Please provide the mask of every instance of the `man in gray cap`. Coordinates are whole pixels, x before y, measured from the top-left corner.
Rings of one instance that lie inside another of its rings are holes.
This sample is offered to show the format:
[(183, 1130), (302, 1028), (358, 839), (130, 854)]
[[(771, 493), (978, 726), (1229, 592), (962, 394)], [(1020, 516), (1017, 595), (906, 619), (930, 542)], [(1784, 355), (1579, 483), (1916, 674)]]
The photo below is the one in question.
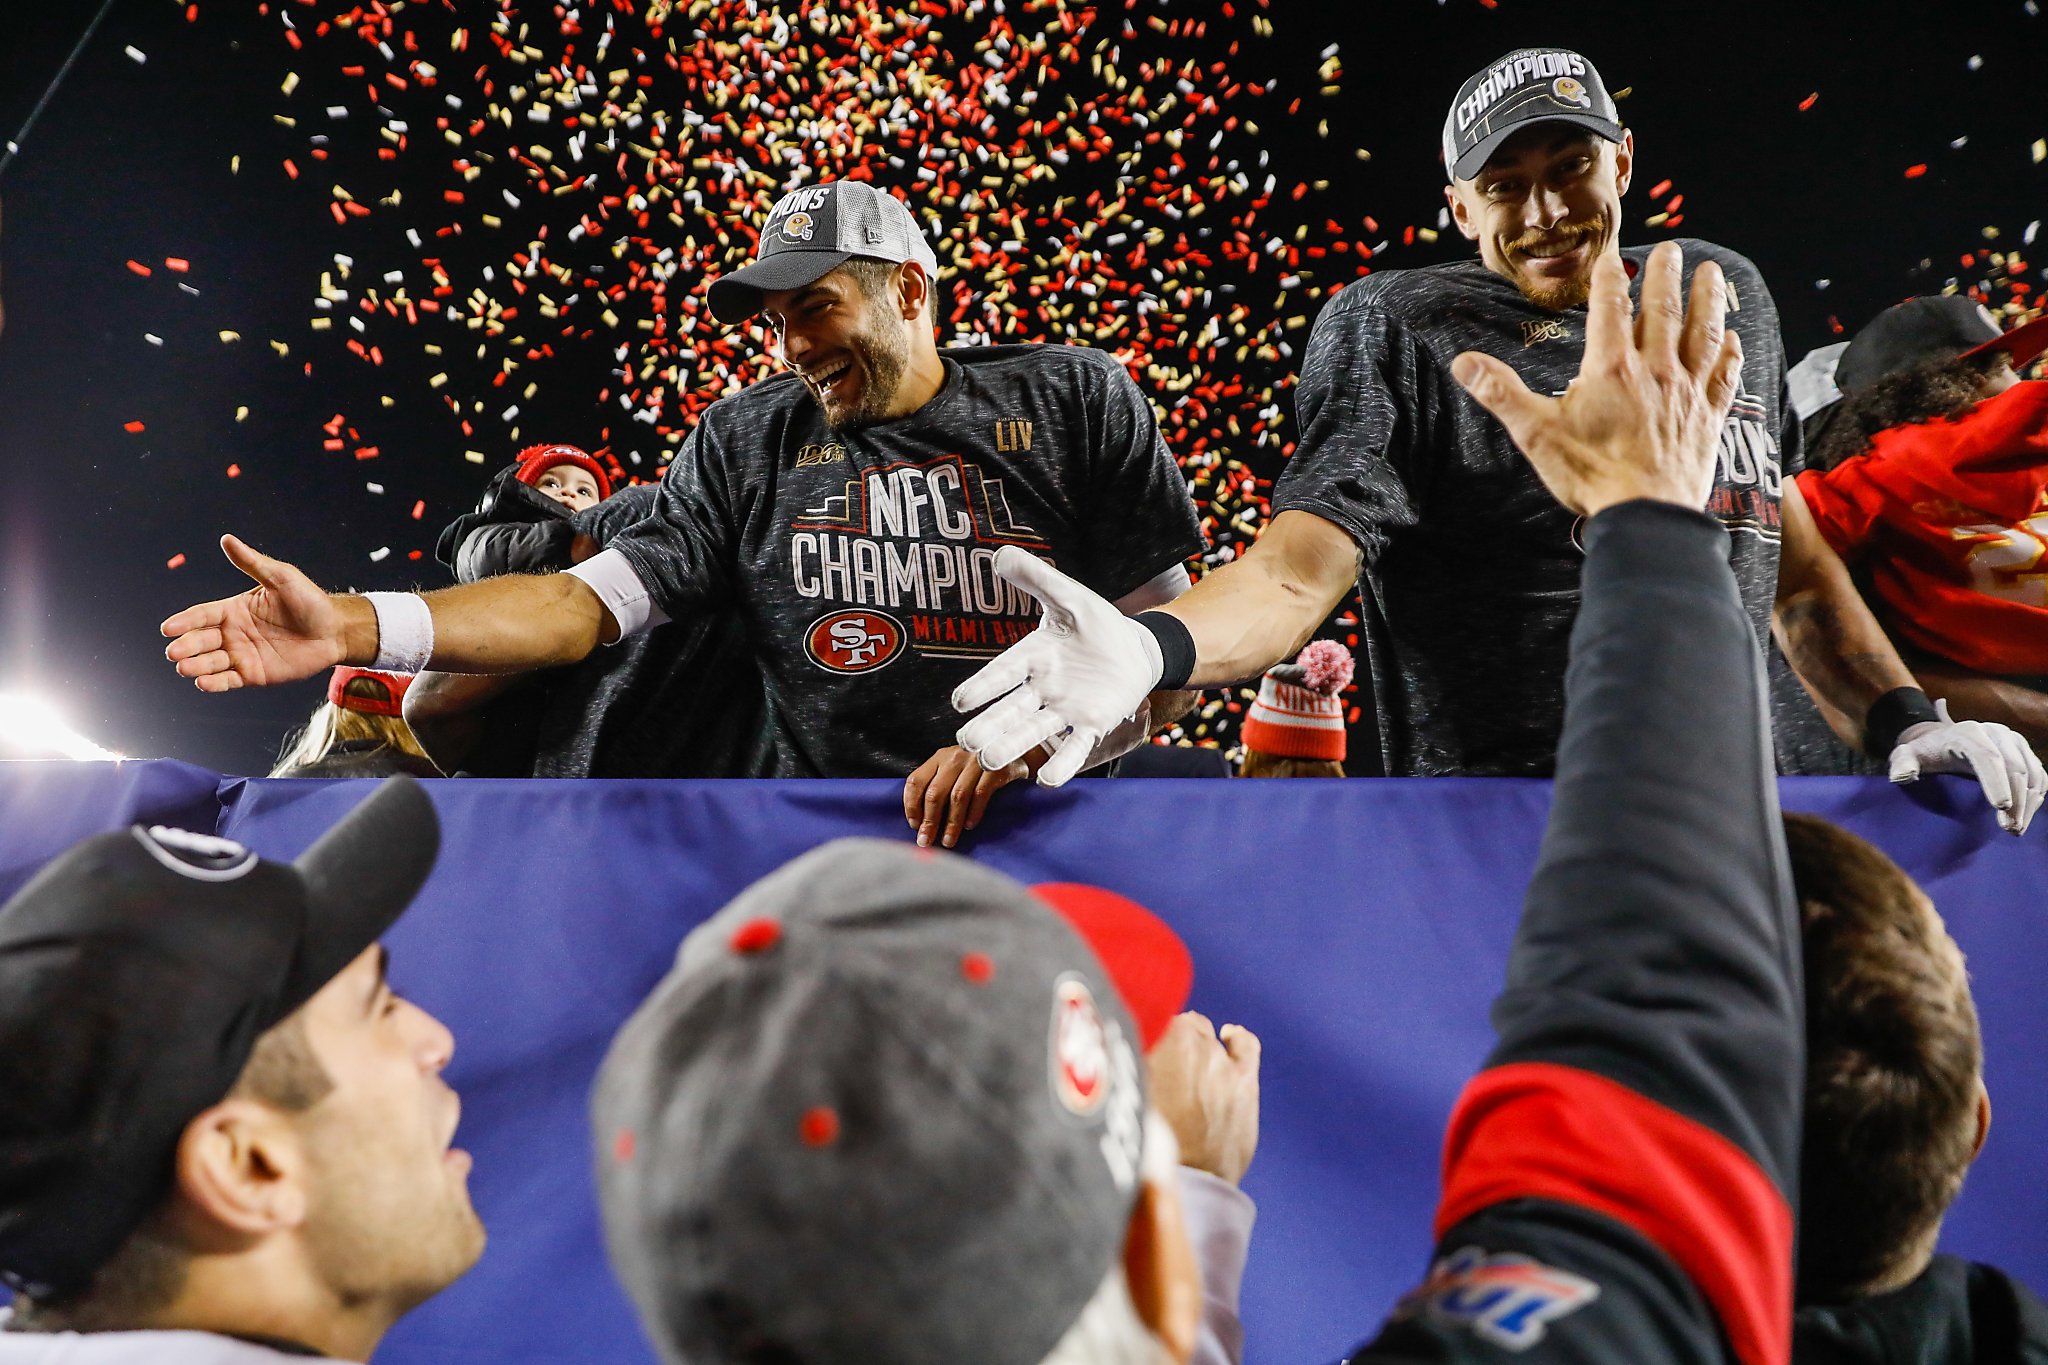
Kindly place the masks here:
[(402, 913), (432, 868), (439, 840), (433, 806), (412, 778), (387, 780), (294, 863), (267, 862), (232, 841), (153, 826), (89, 838), (59, 857), (0, 909), (0, 1273), (17, 1296), (0, 1338), (3, 1365), (268, 1365), (298, 1356), (365, 1362), (397, 1319), (463, 1275), (481, 1255), (485, 1233), (468, 1197), (469, 1155), (451, 1146), (461, 1104), (441, 1077), (454, 1045), (442, 1024), (392, 992), (378, 939)]
[(978, 665), (1033, 629), (1038, 603), (994, 573), (994, 555), (1007, 545), (1050, 560), (1129, 611), (1167, 601), (1188, 585), (1184, 561), (1202, 546), (1186, 483), (1159, 434), (1152, 405), (1108, 353), (1069, 346), (977, 346), (939, 351), (935, 338), (936, 257), (900, 200), (854, 179), (791, 190), (765, 218), (754, 263), (711, 284), (711, 307), (728, 324), (763, 315), (788, 371), (710, 406), (671, 465), (651, 516), (566, 574), (506, 577), (431, 594), (326, 595), (293, 569), (227, 537), (223, 549), (260, 587), (171, 617), (169, 657), (206, 692), (299, 679), (343, 661), (382, 661), (382, 667), (494, 674), (565, 662), (664, 619), (732, 604), (744, 614), (766, 677), (778, 776), (913, 776), (905, 810), (927, 842), (949, 841), (936, 815), (975, 816), (991, 789), (1023, 773), (1023, 764), (990, 776), (952, 745), (948, 693)]
[[(754, 885), (685, 939), (674, 968), (615, 1038), (592, 1098), (600, 1198), (612, 1262), (667, 1361), (758, 1361), (1133, 1365), (1188, 1359), (1201, 1340), (1204, 1361), (1234, 1358), (1242, 1235), (1201, 1286), (1185, 1225), (1219, 1220), (1249, 1230), (1249, 1201), (1234, 1188), (1256, 1142), (1257, 1039), (1227, 1027), (1219, 1044), (1198, 1016), (1175, 1017), (1192, 977), (1186, 949), (1168, 927), (1133, 902), (1097, 888), (1067, 884), (1030, 889), (961, 858), (850, 838), (822, 846)], [(1148, 1081), (1145, 1053), (1165, 1037), (1160, 1070)], [(1174, 1168), (1183, 1146), (1213, 1173)]]
[[(1648, 249), (1620, 247), (1621, 201), (1632, 180), (1634, 145), (1599, 74), (1582, 54), (1548, 46), (1511, 52), (1467, 79), (1451, 103), (1442, 134), (1449, 214), (1479, 259), (1371, 275), (1348, 286), (1325, 306), (1306, 350), (1297, 396), (1299, 445), (1277, 485), (1259, 551), (1224, 567), (1171, 607), (1137, 618), (1146, 631), (1103, 617), (1105, 640), (1134, 644), (1129, 667), (1109, 667), (1090, 629), (1030, 645), (1037, 665), (1000, 674), (1006, 687), (968, 689), (975, 705), (1027, 678), (1053, 713), (1040, 728), (1065, 728), (1092, 704), (1054, 706), (1045, 689), (1070, 698), (1068, 679), (1102, 689), (1099, 710), (1121, 714), (1153, 687), (1210, 686), (1253, 675), (1290, 656), (1356, 586), (1362, 588), (1364, 652), (1384, 774), (1542, 775), (1551, 771), (1562, 719), (1564, 662), (1583, 563), (1581, 524), (1531, 470), (1498, 421), (1470, 401), (1449, 374), (1453, 356), (1474, 349), (1504, 360), (1537, 392), (1562, 392), (1583, 356), (1588, 284), (1597, 261), (1617, 257), (1639, 272)], [(1798, 422), (1784, 407), (1784, 362), (1772, 298), (1749, 261), (1712, 243), (1683, 241), (1687, 265), (1723, 275), (1733, 300), (1729, 325), (1745, 339), (1743, 386), (1722, 433), (1718, 474), (1705, 506), (1729, 531), (1731, 556), (1760, 648), (1772, 657), (1784, 769), (1850, 761), (1771, 650), (1772, 633), (1839, 733), (1899, 781), (1930, 771), (1975, 772), (2004, 826), (2017, 832), (2031, 815), (2038, 764), (2012, 731), (1942, 721), (1882, 633), (1787, 479), (1799, 469)], [(1001, 745), (982, 751), (985, 762), (1005, 762)]]

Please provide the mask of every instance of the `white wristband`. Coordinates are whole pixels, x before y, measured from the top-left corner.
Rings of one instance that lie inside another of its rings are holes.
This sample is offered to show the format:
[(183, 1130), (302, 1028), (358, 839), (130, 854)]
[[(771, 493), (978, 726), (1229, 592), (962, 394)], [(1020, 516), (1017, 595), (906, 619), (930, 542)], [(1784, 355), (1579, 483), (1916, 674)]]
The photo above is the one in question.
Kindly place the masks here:
[(433, 652), (434, 628), (431, 610), (420, 595), (411, 593), (371, 592), (363, 595), (375, 611), (378, 627), (378, 653), (371, 667), (379, 671), (413, 674), (426, 668)]

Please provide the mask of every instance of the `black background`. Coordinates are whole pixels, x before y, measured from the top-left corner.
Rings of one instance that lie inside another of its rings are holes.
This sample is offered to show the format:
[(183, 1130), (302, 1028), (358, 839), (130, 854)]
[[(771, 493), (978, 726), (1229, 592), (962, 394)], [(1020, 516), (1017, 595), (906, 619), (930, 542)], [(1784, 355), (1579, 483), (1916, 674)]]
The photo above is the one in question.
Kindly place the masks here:
[[(335, 250), (388, 255), (403, 213), (337, 229), (327, 209), (333, 175), (306, 162), (308, 127), (284, 128), (273, 114), (305, 115), (345, 87), (334, 48), (291, 52), (255, 4), (160, 0), (121, 0), (1, 181), (0, 283), (7, 311), (0, 360), (0, 686), (45, 694), (88, 736), (131, 755), (177, 757), (233, 771), (261, 771), (320, 695), (318, 683), (201, 697), (161, 659), (156, 622), (180, 606), (242, 586), (213, 544), (225, 529), (295, 561), (329, 587), (396, 588), (442, 581), (430, 558), (434, 530), (473, 499), (486, 471), (462, 459), (465, 446), (507, 456), (503, 432), (463, 440), (413, 359), (376, 371), (339, 355), (342, 335), (309, 333), (310, 302)], [(1268, 228), (1376, 217), (1390, 246), (1374, 266), (1418, 265), (1470, 250), (1453, 234), (1403, 247), (1404, 228), (1437, 226), (1443, 185), (1436, 150), (1445, 106), (1463, 76), (1510, 48), (1539, 42), (1576, 46), (1596, 61), (1638, 138), (1638, 178), (1626, 204), (1625, 241), (1655, 240), (1649, 187), (1666, 179), (1685, 199), (1680, 234), (1713, 238), (1752, 257), (1774, 288), (1795, 358), (1905, 295), (1985, 278), (1984, 249), (2018, 249), (2026, 224), (2048, 213), (2048, 171), (2030, 151), (2048, 132), (2048, 19), (2011, 0), (1943, 6), (1765, 4), (1657, 5), (1530, 0), (1370, 0), (1316, 4), (1274, 0), (1271, 39), (1245, 44), (1239, 63), (1304, 99), (1294, 118), (1260, 117), (1280, 186), (1323, 179), (1328, 188), (1276, 204)], [(92, 6), (0, 0), (0, 130), (17, 128), (88, 20)], [(591, 415), (608, 360), (600, 342), (558, 358), (524, 437), (596, 441)], [(322, 422), (344, 411), (381, 454), (370, 462), (322, 451)], [(1221, 4), (1140, 4), (1131, 61), (1153, 40), (1142, 17), (1217, 15)], [(1337, 92), (1325, 95), (1316, 67), (1333, 41), (1343, 61)], [(417, 3), (399, 22), (447, 26), (446, 6)], [(447, 367), (454, 392), (482, 380), (456, 358)], [(289, 100), (278, 89), (288, 69), (305, 83)], [(188, 276), (161, 268), (170, 255), (192, 261)], [(2030, 259), (2021, 277), (2038, 290), (2045, 273)], [(307, 169), (296, 182), (279, 170), (285, 156)], [(366, 156), (374, 124), (351, 128)]]

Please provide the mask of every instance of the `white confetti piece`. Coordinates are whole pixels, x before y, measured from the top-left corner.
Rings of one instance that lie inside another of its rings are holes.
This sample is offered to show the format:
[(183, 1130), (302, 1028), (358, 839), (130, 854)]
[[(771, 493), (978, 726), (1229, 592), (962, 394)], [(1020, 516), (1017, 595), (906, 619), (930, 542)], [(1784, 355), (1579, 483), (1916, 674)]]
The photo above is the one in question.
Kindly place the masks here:
[(130, 44), (124, 49), (127, 56), (138, 64), (145, 64), (147, 60), (147, 55)]
[(380, 562), (389, 556), (391, 552), (389, 546), (384, 546), (376, 549), (370, 552), (368, 557), (373, 562)]

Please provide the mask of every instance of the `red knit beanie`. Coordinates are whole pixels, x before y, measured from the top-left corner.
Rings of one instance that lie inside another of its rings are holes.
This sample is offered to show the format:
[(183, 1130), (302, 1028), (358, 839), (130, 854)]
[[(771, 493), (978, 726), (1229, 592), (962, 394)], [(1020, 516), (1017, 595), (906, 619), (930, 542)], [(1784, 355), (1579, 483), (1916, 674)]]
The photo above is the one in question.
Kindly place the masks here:
[(609, 475), (598, 461), (580, 448), (566, 444), (541, 444), (524, 449), (515, 458), (518, 467), (515, 477), (521, 482), (533, 487), (548, 469), (565, 464), (575, 465), (589, 473), (597, 483), (600, 500), (611, 496), (612, 486)]
[(1346, 730), (1340, 692), (1350, 683), (1355, 666), (1350, 652), (1334, 641), (1322, 640), (1307, 644), (1292, 665), (1280, 665), (1267, 671), (1241, 730), (1245, 748), (1276, 757), (1342, 762), (1346, 755)]

